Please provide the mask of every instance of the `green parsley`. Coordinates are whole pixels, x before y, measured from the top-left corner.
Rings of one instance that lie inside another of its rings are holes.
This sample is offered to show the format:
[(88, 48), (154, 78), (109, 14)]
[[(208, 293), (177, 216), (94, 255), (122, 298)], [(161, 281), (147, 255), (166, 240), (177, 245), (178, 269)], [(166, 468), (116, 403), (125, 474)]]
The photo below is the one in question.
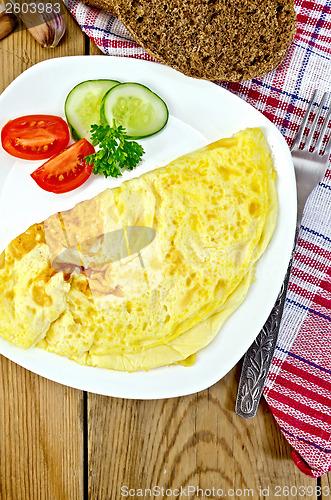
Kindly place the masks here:
[(93, 166), (93, 173), (103, 175), (107, 178), (108, 176), (117, 177), (122, 175), (121, 169), (126, 168), (131, 171), (138, 165), (144, 153), (142, 146), (134, 141), (128, 140), (125, 130), (121, 125), (117, 126), (114, 120), (112, 128), (108, 125), (104, 126), (95, 124), (91, 126), (91, 141), (93, 146), (99, 146), (98, 151), (85, 157), (85, 162)]

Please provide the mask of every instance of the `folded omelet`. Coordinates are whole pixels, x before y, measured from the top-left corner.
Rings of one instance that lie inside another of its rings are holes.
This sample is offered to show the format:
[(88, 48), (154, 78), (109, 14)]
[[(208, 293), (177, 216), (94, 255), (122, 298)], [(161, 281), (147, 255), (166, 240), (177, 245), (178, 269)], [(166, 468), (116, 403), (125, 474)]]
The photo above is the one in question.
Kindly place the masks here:
[(65, 356), (82, 364), (125, 371), (145, 370), (173, 363), (190, 364), (195, 353), (211, 342), (226, 320), (242, 302), (254, 277), (255, 264), (269, 243), (276, 224), (277, 204), (275, 177), (270, 149), (261, 129), (246, 129), (229, 138), (220, 140), (178, 159), (163, 167), (123, 183), (120, 187), (106, 190), (92, 199), (78, 204), (73, 209), (55, 214), (42, 223), (34, 225), (10, 243), (0, 256), (0, 336), (23, 348), (34, 346)]

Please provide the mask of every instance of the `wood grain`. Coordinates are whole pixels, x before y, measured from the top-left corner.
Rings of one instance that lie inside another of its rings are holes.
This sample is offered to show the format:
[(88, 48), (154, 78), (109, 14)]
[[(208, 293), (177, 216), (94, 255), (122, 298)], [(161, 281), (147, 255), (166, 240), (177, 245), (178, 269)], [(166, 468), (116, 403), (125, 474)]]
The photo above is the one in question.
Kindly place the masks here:
[(331, 473), (329, 473), (320, 478), (321, 494), (321, 500), (330, 500), (331, 496)]
[[(0, 441), (1, 445), (0, 462), (0, 500), (53, 500), (82, 499), (84, 490), (83, 401), (83, 393), (49, 381), (30, 372), (9, 361), (5, 357), (0, 357)], [(56, 49), (43, 49), (26, 30), (19, 30), (0, 41), (0, 92), (20, 73), (37, 62), (54, 57), (84, 53), (85, 41), (81, 31), (68, 13), (66, 13), (67, 31), (64, 39)]]
[(0, 463), (0, 498), (4, 500), (29, 499), (38, 500), (83, 499), (83, 399), (82, 392), (62, 386), (38, 376), (1, 357), (0, 362), (0, 374), (2, 382), (0, 386), (0, 440), (1, 444)]
[(85, 53), (85, 40), (84, 36), (76, 23), (66, 10), (65, 14), (66, 26), (66, 33), (58, 46), (54, 48), (42, 48), (28, 32), (22, 28), (21, 21), (13, 33), (0, 41), (0, 59), (1, 63), (0, 82), (0, 92), (2, 92), (9, 84), (15, 78), (25, 70), (31, 66), (43, 60), (58, 57), (74, 55), (80, 55)]
[[(167, 400), (151, 401), (136, 401), (108, 398), (90, 394), (88, 400), (89, 499), (121, 499), (121, 486), (133, 489), (158, 487), (173, 490), (181, 487), (198, 486), (202, 489), (222, 489), (225, 494), (230, 489), (238, 490), (236, 497), (240, 498), (240, 490), (253, 490), (254, 498), (259, 498), (260, 487), (269, 488), (270, 498), (274, 498), (274, 487), (291, 485), (316, 486), (316, 481), (301, 474), (292, 461), (289, 447), (264, 402), (260, 407), (257, 416), (250, 420), (240, 419), (234, 412), (235, 399), (238, 380), (238, 366), (221, 381), (208, 390), (189, 396)], [(137, 491), (133, 498), (140, 498)], [(297, 495), (288, 498), (303, 498)], [(199, 498), (195, 494), (189, 498)], [(153, 494), (150, 498), (159, 498)]]

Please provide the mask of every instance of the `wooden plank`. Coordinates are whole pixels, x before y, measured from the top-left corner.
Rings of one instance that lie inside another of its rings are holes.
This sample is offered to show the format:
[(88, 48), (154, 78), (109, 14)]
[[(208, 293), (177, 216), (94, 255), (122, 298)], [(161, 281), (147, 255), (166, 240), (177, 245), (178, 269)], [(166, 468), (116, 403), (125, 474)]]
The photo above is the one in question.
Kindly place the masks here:
[(49, 381), (24, 369), (0, 356), (0, 440), (1, 444), (0, 465), (0, 498), (5, 500), (16, 499), (51, 500), (70, 499), (81, 500), (83, 496), (83, 393)]
[(331, 473), (328, 473), (320, 478), (320, 485), (321, 489), (320, 498), (321, 500), (325, 500), (330, 499), (331, 495)]
[[(224, 379), (208, 390), (189, 396), (167, 400), (151, 401), (135, 401), (103, 397), (90, 394), (88, 401), (89, 497), (100, 500), (121, 498), (121, 493), (127, 493), (129, 488), (136, 490), (134, 498), (139, 498), (138, 489), (157, 487), (172, 490), (174, 499), (178, 488), (199, 487), (203, 490), (222, 489), (224, 495), (231, 496), (233, 490), (237, 491), (236, 498), (244, 497), (245, 488), (247, 499), (253, 493), (255, 498), (263, 498), (259, 489), (267, 489), (269, 498), (276, 498), (276, 487), (279, 486), (280, 498), (286, 497), (282, 492), (283, 487), (295, 485), (304, 487), (316, 485), (316, 481), (301, 474), (292, 461), (289, 446), (279, 429), (265, 403), (261, 404), (257, 416), (250, 420), (243, 420), (235, 414), (234, 409), (239, 372), (236, 366)], [(298, 494), (289, 498), (303, 498)], [(197, 493), (189, 498), (198, 498)], [(159, 498), (156, 494), (150, 498)]]
[(85, 53), (85, 41), (84, 36), (77, 24), (69, 13), (65, 11), (66, 29), (66, 33), (58, 46), (54, 48), (42, 48), (38, 42), (24, 29), (22, 31), (21, 22), (13, 33), (0, 41), (0, 93), (11, 83), (11, 81), (29, 67), (43, 60), (58, 57), (74, 55), (80, 55)]
[[(0, 441), (1, 445), (0, 462), (0, 498), (5, 500), (16, 499), (24, 500), (29, 499), (37, 500), (82, 499), (84, 494), (84, 468), (83, 417), (84, 413), (83, 392), (74, 390), (49, 381), (24, 369), (0, 356)], [(80, 30), (69, 14), (66, 12), (67, 31), (64, 39), (56, 49), (43, 49), (26, 30), (16, 32), (0, 41), (0, 92), (20, 73), (37, 62), (54, 57), (78, 54), (84, 54), (84, 38)]]

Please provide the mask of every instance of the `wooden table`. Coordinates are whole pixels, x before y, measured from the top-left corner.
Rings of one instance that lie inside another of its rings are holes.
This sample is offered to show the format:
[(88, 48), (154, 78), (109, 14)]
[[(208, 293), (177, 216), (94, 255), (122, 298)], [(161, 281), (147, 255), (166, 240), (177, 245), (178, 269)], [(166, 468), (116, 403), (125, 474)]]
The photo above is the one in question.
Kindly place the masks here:
[[(316, 481), (300, 473), (292, 461), (289, 447), (263, 400), (255, 419), (245, 420), (236, 416), (234, 409), (240, 366), (236, 366), (226, 377), (209, 389), (194, 395), (167, 400), (149, 401), (116, 399), (87, 393), (60, 385), (33, 374), (0, 356), (0, 500), (62, 500), (69, 499), (118, 500), (122, 498), (203, 498), (201, 491), (192, 494), (188, 487), (200, 487), (211, 498), (285, 498), (327, 498), (327, 494), (317, 495), (315, 489), (316, 485), (329, 488), (328, 476)], [(0, 92), (25, 69), (45, 59), (63, 56), (100, 53), (67, 13), (67, 34), (56, 49), (42, 49), (25, 30), (20, 30), (0, 41)], [(139, 489), (159, 487), (154, 495), (140, 494)], [(292, 487), (292, 495), (287, 495), (286, 487)], [(128, 488), (133, 489), (127, 497)]]

